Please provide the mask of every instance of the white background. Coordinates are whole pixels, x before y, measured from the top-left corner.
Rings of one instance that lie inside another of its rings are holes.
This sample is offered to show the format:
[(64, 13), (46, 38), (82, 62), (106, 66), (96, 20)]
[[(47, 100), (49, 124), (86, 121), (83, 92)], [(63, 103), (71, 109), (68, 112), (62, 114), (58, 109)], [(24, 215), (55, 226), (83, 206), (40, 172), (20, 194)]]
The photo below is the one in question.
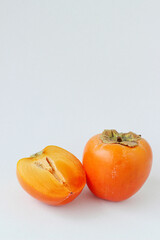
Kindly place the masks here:
[[(79, 1), (71, 0), (44, 0), (13, 0), (0, 0), (0, 157), (0, 239), (15, 240), (63, 240), (82, 239), (137, 240), (160, 239), (160, 116), (160, 0), (120, 0), (105, 1), (83, 0)], [(70, 204), (60, 207), (53, 207), (42, 204), (25, 193), (18, 183), (16, 176), (16, 164), (19, 159), (30, 155), (51, 144), (60, 146), (70, 151), (81, 160), (85, 144), (90, 137), (104, 130), (112, 128), (125, 132), (131, 130), (139, 134), (148, 140), (153, 150), (153, 167), (149, 178), (141, 190), (133, 197), (125, 201), (117, 203), (108, 202), (94, 197), (86, 187), (80, 196)]]

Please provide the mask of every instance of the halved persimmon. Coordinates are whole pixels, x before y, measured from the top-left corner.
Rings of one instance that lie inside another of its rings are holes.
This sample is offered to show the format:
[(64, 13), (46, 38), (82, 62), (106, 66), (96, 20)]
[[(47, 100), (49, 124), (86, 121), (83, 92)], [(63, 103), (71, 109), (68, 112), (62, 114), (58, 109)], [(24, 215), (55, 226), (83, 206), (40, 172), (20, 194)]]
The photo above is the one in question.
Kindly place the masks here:
[(83, 165), (86, 172), (87, 184), (91, 191), (97, 196), (103, 199), (114, 201), (119, 201), (124, 200), (130, 197), (139, 190), (146, 180), (150, 172), (152, 164), (152, 151), (150, 146), (146, 140), (139, 135), (132, 132), (126, 133), (119, 133), (115, 130), (104, 130), (102, 134), (98, 134), (92, 137), (88, 142), (85, 147), (83, 158)]
[(23, 188), (32, 196), (41, 201), (51, 205), (62, 205), (68, 203), (77, 197), (80, 193), (84, 187), (86, 182), (85, 172), (81, 163), (74, 155), (67, 151), (59, 147), (55, 146), (49, 146), (44, 149), (28, 158), (24, 158), (18, 161), (17, 166), (17, 176), (20, 183)]

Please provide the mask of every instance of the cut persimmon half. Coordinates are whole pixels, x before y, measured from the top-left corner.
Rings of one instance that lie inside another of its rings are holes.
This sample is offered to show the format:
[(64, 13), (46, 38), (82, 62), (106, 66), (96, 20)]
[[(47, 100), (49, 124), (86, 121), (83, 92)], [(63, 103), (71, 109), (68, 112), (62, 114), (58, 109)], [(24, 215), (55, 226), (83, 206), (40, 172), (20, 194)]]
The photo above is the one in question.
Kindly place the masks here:
[(48, 204), (53, 205), (62, 205), (68, 203), (77, 197), (85, 186), (86, 180), (85, 173), (83, 167), (81, 163), (74, 155), (62, 148), (55, 146), (49, 146), (44, 149), (28, 158), (24, 158), (19, 160), (17, 164), (17, 176), (20, 183), (24, 190), (32, 196), (37, 199)]

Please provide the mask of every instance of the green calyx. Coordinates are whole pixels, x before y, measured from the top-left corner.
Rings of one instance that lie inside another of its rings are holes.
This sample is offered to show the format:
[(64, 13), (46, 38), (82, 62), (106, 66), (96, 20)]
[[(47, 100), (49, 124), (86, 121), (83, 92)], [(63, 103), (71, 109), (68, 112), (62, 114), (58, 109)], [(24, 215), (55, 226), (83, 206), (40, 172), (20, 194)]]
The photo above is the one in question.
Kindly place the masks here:
[(44, 150), (40, 151), (30, 156), (32, 159), (32, 157), (36, 157), (40, 156), (43, 152), (43, 151)]
[(103, 143), (110, 144), (119, 144), (130, 147), (134, 147), (138, 145), (138, 140), (142, 139), (141, 138), (141, 135), (138, 135), (132, 132), (124, 133), (119, 133), (115, 130), (114, 129), (112, 130), (104, 130), (100, 136), (100, 140), (101, 139)]

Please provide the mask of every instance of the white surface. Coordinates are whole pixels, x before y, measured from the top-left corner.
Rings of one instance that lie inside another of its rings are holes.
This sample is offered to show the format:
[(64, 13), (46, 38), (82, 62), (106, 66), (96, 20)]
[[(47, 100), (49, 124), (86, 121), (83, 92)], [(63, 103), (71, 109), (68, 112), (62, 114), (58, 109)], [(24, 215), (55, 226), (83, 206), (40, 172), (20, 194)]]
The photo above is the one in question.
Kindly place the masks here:
[[(52, 239), (61, 240), (83, 239), (136, 240), (160, 239), (160, 156), (159, 152), (160, 116), (160, 19), (160, 2), (154, 0), (116, 1), (96, 1), (90, 0), (72, 1), (52, 0), (22, 1), (0, 0), (0, 7), (0, 144), (1, 148), (0, 177), (0, 239), (15, 240), (48, 240)], [(154, 156), (152, 172), (147, 182), (137, 194), (128, 200), (120, 203), (113, 203), (101, 200), (93, 196), (87, 187), (78, 198), (71, 203), (62, 207), (51, 207), (38, 202), (25, 193), (17, 182), (15, 171), (17, 161), (21, 158), (36, 152), (51, 144), (58, 145), (72, 152), (81, 160), (85, 142), (93, 135), (100, 132), (105, 128), (114, 128), (120, 131), (135, 131), (148, 140), (152, 147)]]

